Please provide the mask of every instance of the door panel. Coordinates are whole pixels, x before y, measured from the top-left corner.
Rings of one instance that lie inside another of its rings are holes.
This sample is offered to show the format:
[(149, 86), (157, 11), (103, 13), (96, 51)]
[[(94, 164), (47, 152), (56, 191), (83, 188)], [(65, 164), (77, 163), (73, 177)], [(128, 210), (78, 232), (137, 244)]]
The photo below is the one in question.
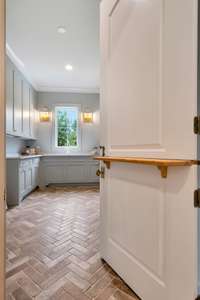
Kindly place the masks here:
[(13, 125), (15, 134), (20, 136), (22, 132), (22, 80), (21, 76), (19, 72), (15, 70), (14, 73), (14, 127)]
[(33, 182), (33, 171), (32, 166), (31, 166), (27, 168), (26, 171), (26, 190), (27, 192), (31, 191)]
[[(193, 119), (197, 112), (197, 1), (193, 0), (141, 0), (103, 0), (101, 6), (101, 51), (102, 73), (101, 107), (103, 124), (101, 138), (106, 147), (106, 154), (112, 156), (125, 156), (196, 159), (196, 137), (193, 133)], [(101, 255), (140, 297), (144, 300), (181, 300), (195, 299), (197, 292), (197, 212), (193, 206), (193, 193), (197, 183), (197, 172), (196, 167), (186, 168), (170, 168), (167, 179), (161, 178), (157, 168), (150, 166), (143, 166), (112, 163), (111, 169), (106, 171), (106, 178), (101, 181), (101, 220), (102, 242)]]
[(6, 133), (11, 134), (13, 134), (13, 96), (13, 83), (14, 71), (9, 61), (7, 59), (6, 68)]
[(23, 197), (26, 191), (26, 179), (27, 181), (26, 176), (26, 170), (21, 168), (20, 171), (19, 176), (20, 174), (20, 194), (21, 198)]
[(33, 89), (32, 88), (28, 89), (30, 90), (30, 137), (34, 138), (36, 137), (35, 126), (35, 121), (36, 123), (35, 116), (35, 93)]
[[(164, 220), (163, 216), (164, 210), (163, 180), (157, 176), (157, 170), (151, 171), (150, 168), (143, 168), (139, 166), (135, 167), (129, 166), (124, 166), (123, 171), (117, 166), (112, 167), (110, 176), (114, 177), (110, 183), (110, 192), (113, 198), (119, 201), (109, 201), (110, 220), (109, 225), (110, 237), (113, 242), (117, 243), (130, 255), (141, 264), (141, 263), (152, 271), (156, 276), (163, 276), (163, 259), (165, 246), (163, 244)], [(144, 178), (144, 174), (151, 177), (151, 181), (148, 181)], [(148, 201), (140, 195), (144, 193), (148, 196)], [(133, 175), (137, 173), (137, 177)]]
[[(161, 1), (150, 1), (153, 3), (147, 5), (141, 4), (141, 5), (134, 1), (118, 1), (109, 14), (109, 37), (110, 43), (108, 51), (109, 59), (109, 92), (109, 108), (110, 116), (109, 120), (110, 138), (111, 147), (115, 149), (123, 145), (129, 147), (155, 145), (154, 147), (159, 147), (161, 143), (160, 139), (161, 121), (160, 111), (161, 101), (161, 87), (160, 83), (161, 65), (161, 26), (162, 22), (161, 5)], [(120, 86), (120, 90), (116, 88), (116, 84)], [(135, 36), (131, 40), (129, 36)], [(126, 122), (122, 121), (126, 118)]]
[(29, 105), (30, 101), (29, 84), (25, 81), (23, 81), (23, 136), (28, 137), (29, 137), (30, 132), (29, 128), (30, 116)]
[[(105, 53), (104, 61), (108, 64), (106, 71), (108, 89), (107, 94), (109, 101), (106, 106), (109, 112), (108, 125), (109, 150), (117, 154), (129, 153), (146, 156), (152, 155), (162, 157), (168, 156), (173, 157), (177, 155), (190, 158), (193, 153), (197, 141), (191, 137), (194, 113), (196, 113), (196, 73), (196, 31), (197, 13), (196, 9), (197, 1), (184, 0), (184, 2), (159, 0), (143, 1), (113, 1), (109, 0), (106, 6), (107, 22), (104, 35)], [(186, 143), (184, 149), (177, 138), (177, 131), (181, 140), (191, 139)], [(180, 105), (186, 108), (180, 112)], [(180, 5), (185, 5), (180, 13)], [(191, 55), (191, 59), (185, 58)], [(177, 17), (180, 23), (177, 24)]]

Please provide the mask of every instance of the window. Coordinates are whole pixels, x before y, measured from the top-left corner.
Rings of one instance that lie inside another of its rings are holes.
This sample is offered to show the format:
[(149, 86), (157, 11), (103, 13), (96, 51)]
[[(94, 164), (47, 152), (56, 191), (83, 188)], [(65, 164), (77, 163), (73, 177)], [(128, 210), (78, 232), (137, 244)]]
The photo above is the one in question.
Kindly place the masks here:
[(68, 107), (60, 106), (55, 108), (55, 128), (56, 132), (55, 133), (56, 143), (56, 147), (78, 147), (78, 133), (79, 115), (79, 111), (78, 107)]

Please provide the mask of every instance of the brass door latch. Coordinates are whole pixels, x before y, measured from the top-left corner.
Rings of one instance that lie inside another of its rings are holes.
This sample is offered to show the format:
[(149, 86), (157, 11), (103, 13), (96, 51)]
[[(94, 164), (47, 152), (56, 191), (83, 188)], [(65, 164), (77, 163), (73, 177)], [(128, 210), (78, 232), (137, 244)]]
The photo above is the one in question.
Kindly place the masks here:
[(96, 175), (99, 177), (104, 178), (105, 176), (105, 169), (106, 168), (102, 167), (101, 168), (97, 170)]
[(101, 146), (99, 147), (101, 154), (99, 155), (104, 156), (105, 156), (105, 146)]

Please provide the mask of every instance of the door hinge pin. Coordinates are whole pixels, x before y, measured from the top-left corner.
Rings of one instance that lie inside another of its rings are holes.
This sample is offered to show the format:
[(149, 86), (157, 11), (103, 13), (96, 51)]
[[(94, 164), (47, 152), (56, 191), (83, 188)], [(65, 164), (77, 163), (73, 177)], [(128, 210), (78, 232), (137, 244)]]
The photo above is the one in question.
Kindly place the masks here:
[(200, 116), (195, 116), (194, 119), (194, 125), (193, 123), (194, 129), (194, 133), (196, 134), (200, 134)]
[(194, 207), (196, 208), (200, 208), (200, 189), (198, 189), (194, 191)]

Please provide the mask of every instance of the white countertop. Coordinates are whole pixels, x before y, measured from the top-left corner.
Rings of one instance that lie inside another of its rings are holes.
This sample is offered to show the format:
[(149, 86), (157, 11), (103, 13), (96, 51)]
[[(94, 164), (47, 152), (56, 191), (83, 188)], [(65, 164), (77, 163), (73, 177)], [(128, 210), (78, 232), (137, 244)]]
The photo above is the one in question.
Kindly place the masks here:
[(6, 155), (6, 159), (18, 159), (22, 160), (25, 159), (29, 159), (39, 157), (90, 157), (94, 156), (94, 153), (71, 153), (61, 154), (45, 153), (46, 154), (36, 155), (28, 155), (12, 154), (8, 154)]
[(41, 155), (44, 157), (66, 157), (64, 156), (68, 157), (69, 155), (69, 157), (80, 156), (78, 157), (82, 156), (86, 156), (91, 157), (89, 156), (94, 156), (94, 153), (73, 153), (59, 154), (55, 154), (48, 153)]
[(29, 159), (33, 158), (42, 157), (42, 155), (27, 155), (13, 154), (8, 154), (7, 156), (6, 154), (6, 159), (18, 159), (22, 160), (25, 159)]

